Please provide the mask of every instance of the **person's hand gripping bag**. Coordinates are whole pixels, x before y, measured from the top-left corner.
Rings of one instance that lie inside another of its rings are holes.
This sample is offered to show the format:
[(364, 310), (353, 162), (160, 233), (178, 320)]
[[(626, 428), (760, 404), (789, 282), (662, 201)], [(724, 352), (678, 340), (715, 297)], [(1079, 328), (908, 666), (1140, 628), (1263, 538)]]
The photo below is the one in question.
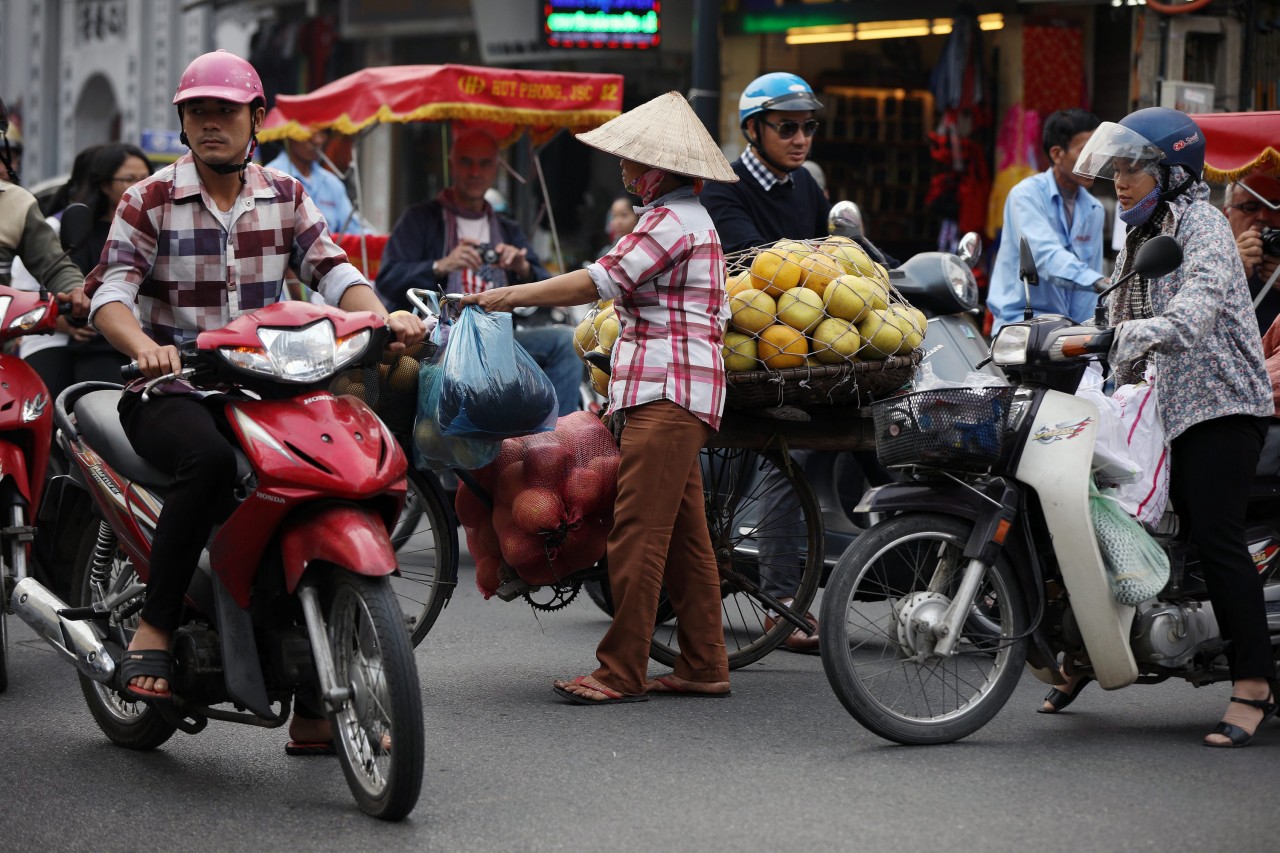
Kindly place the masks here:
[(554, 430), (557, 418), (558, 404), (554, 388), (546, 375), (527, 352), (515, 341), (511, 315), (507, 313), (487, 313), (475, 306), (466, 306), (452, 328), (443, 359), (438, 415), (441, 432), (446, 436), (495, 440)]

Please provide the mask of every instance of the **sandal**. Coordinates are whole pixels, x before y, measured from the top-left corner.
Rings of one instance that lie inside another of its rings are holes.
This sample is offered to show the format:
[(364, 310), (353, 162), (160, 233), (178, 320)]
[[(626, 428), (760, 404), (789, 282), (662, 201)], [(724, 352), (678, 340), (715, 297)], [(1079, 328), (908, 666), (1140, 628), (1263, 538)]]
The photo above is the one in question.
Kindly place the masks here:
[(1263, 716), (1252, 733), (1239, 726), (1224, 721), (1220, 721), (1210, 734), (1220, 734), (1228, 738), (1229, 743), (1214, 743), (1206, 740), (1201, 742), (1206, 746), (1213, 748), (1236, 748), (1244, 746), (1256, 735), (1266, 721), (1275, 715), (1280, 707), (1274, 700), (1274, 695), (1265, 700), (1252, 700), (1231, 696), (1230, 702), (1244, 704), (1262, 710)]
[(720, 691), (699, 690), (683, 686), (678, 683), (669, 674), (655, 677), (648, 690), (649, 695), (663, 695), (696, 698), (725, 698), (732, 695), (731, 689)]
[[(553, 683), (553, 691), (558, 695), (575, 704), (584, 705), (602, 705), (640, 702), (647, 701), (649, 697), (645, 694), (628, 695), (619, 693), (597, 681), (593, 683), (587, 683), (588, 676), (578, 676), (568, 682), (559, 682)], [(580, 686), (601, 694), (607, 698), (601, 699), (593, 699), (566, 689), (570, 685)]]
[(173, 658), (167, 650), (159, 649), (146, 649), (144, 650), (126, 650), (117, 668), (118, 690), (125, 698), (136, 701), (169, 700), (173, 695), (171, 691), (160, 692), (145, 689), (129, 683), (134, 679), (140, 677), (162, 678), (171, 685), (173, 680)]
[(1068, 693), (1055, 687), (1045, 696), (1044, 701), (1050, 704), (1051, 710), (1041, 707), (1037, 712), (1043, 714), (1051, 714), (1059, 712), (1069, 706), (1086, 686), (1095, 679), (1091, 676), (1082, 676), (1077, 682), (1073, 689)]

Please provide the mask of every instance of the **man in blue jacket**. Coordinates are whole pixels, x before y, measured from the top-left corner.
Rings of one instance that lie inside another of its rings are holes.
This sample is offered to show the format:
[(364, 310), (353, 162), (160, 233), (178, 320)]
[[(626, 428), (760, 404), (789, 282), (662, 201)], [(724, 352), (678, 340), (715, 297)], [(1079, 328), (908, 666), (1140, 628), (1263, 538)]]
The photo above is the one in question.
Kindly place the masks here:
[(1075, 174), (1073, 170), (1079, 154), (1100, 123), (1099, 117), (1080, 109), (1057, 111), (1044, 120), (1042, 146), (1052, 165), (1045, 172), (1024, 179), (1010, 191), (1004, 207), (1004, 223), (986, 304), (993, 316), (992, 334), (1005, 324), (1022, 320), (1027, 297), (1019, 275), (1020, 241), (1025, 236), (1034, 257), (1040, 285), (1030, 288), (1033, 315), (1060, 314), (1081, 322), (1093, 318), (1098, 290), (1105, 286), (1102, 267), (1104, 211), (1101, 205), (1088, 191), (1094, 179)]
[[(432, 288), (444, 293), (477, 293), (498, 287), (550, 278), (515, 221), (496, 212), (484, 196), (497, 179), (498, 149), (495, 139), (480, 130), (466, 130), (457, 135), (450, 155), (451, 185), (433, 199), (410, 206), (396, 224), (385, 247), (374, 286), (390, 310), (411, 309), (406, 293), (409, 288)], [(545, 372), (555, 388), (562, 416), (578, 409), (583, 366), (574, 349), (572, 328), (544, 326), (517, 330), (516, 338)]]

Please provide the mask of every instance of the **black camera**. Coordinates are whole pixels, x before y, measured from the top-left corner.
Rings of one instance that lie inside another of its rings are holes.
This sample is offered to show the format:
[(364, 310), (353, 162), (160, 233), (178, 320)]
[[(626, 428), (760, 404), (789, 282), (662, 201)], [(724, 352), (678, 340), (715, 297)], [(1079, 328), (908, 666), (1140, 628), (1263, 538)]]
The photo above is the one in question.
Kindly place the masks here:
[(497, 265), (499, 258), (499, 253), (491, 244), (480, 244), (475, 247), (481, 258), (483, 263), (487, 265)]
[(1280, 229), (1276, 228), (1264, 228), (1261, 234), (1262, 249), (1264, 254), (1277, 257), (1280, 257)]

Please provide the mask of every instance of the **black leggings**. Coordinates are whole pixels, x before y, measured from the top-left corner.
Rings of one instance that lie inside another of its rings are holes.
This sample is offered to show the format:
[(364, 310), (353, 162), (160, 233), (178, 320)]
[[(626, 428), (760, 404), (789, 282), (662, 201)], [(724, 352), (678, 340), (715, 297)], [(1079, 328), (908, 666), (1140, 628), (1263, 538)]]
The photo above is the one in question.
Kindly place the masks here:
[(119, 408), (122, 425), (136, 453), (173, 478), (158, 519), (152, 546), (146, 600), (140, 616), (155, 628), (171, 632), (179, 626), (184, 597), (214, 524), (226, 516), (232, 506), (236, 461), (230, 430), (225, 418), (223, 397), (202, 400), (189, 396), (154, 397), (143, 403), (138, 393), (123, 393)]
[(1189, 539), (1197, 548), (1221, 637), (1228, 643), (1227, 654), (1233, 681), (1250, 678), (1274, 679), (1275, 671), (1260, 577), (1246, 546), (1246, 512), (1248, 497), (1267, 426), (1267, 419), (1245, 415), (1233, 415), (1196, 423), (1171, 442), (1171, 497), (1182, 521), (1189, 524)]

